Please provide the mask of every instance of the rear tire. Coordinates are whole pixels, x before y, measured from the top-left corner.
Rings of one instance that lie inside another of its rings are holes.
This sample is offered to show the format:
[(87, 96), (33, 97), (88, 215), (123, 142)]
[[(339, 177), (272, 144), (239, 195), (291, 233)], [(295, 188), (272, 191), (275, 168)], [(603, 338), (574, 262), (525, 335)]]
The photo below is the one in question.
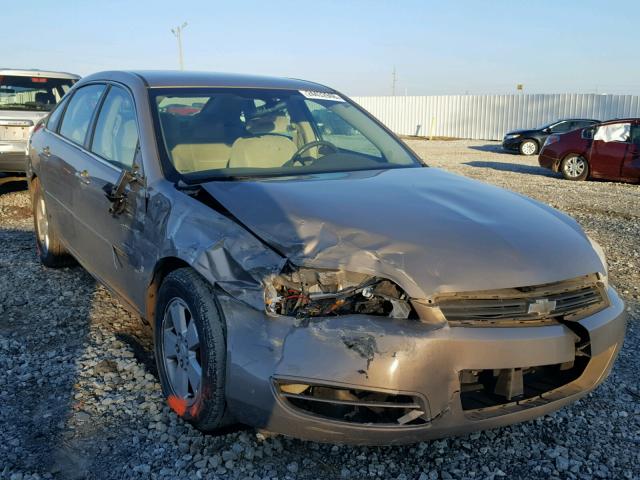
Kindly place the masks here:
[(565, 179), (575, 181), (581, 181), (587, 179), (589, 172), (589, 167), (588, 163), (584, 157), (575, 154), (571, 154), (563, 159), (560, 166), (560, 171)]
[(520, 145), (519, 149), (521, 154), (526, 156), (530, 156), (538, 153), (538, 143), (534, 140), (528, 139), (523, 141)]
[(181, 268), (170, 273), (164, 280), (159, 290), (155, 316), (155, 329), (154, 334), (156, 362), (163, 393), (169, 405), (178, 415), (198, 429), (205, 432), (213, 431), (231, 423), (227, 414), (225, 392), (226, 346), (226, 328), (215, 299), (214, 289), (196, 272), (189, 268)]
[(38, 178), (36, 177), (30, 182), (36, 244), (37, 253), (42, 264), (50, 268), (59, 268), (73, 264), (73, 259), (68, 253), (62, 244), (56, 231), (52, 224), (47, 209), (43, 192)]

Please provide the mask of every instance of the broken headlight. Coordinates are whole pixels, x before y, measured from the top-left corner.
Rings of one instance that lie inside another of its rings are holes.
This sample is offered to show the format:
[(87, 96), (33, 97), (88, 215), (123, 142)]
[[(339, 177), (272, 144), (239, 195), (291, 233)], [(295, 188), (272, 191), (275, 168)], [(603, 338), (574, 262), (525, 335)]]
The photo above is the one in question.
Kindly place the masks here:
[(301, 268), (267, 278), (265, 284), (265, 308), (268, 313), (276, 315), (294, 316), (298, 318), (358, 314), (385, 316), (393, 318), (408, 318), (415, 315), (406, 293), (398, 285), (388, 280), (373, 276), (351, 272), (305, 268)]

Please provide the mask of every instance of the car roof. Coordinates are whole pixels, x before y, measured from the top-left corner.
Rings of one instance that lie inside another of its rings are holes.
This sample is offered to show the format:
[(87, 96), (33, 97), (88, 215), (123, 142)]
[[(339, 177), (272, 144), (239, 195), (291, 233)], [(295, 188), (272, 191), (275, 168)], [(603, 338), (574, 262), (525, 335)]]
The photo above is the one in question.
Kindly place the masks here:
[(603, 124), (627, 123), (637, 122), (640, 121), (640, 118), (637, 118), (632, 117), (628, 118), (618, 118), (606, 120), (601, 122)]
[(584, 118), (563, 118), (558, 120), (555, 122), (568, 121), (587, 121), (591, 122), (600, 123), (600, 121), (599, 120)]
[(0, 76), (20, 76), (39, 77), (54, 78), (73, 79), (77, 80), (81, 78), (79, 75), (74, 74), (65, 72), (49, 71), (42, 70), (36, 69), (18, 69), (0, 68)]
[(148, 88), (154, 88), (169, 87), (173, 88), (182, 87), (227, 87), (281, 89), (303, 89), (327, 92), (334, 92), (329, 87), (313, 82), (290, 78), (228, 73), (192, 71), (154, 70), (136, 70), (134, 71), (110, 71), (96, 73), (84, 78), (85, 81), (102, 80), (113, 78), (121, 78), (128, 75), (133, 75), (143, 80)]

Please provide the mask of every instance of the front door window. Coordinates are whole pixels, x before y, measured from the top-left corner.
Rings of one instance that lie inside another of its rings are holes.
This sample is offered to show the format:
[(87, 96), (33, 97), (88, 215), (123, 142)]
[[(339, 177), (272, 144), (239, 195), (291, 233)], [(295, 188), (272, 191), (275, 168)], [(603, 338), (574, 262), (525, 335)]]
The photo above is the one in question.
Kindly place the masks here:
[(132, 169), (138, 141), (138, 133), (135, 110), (132, 99), (126, 91), (118, 87), (112, 87), (108, 93), (100, 112), (96, 125), (91, 148), (92, 152), (118, 167)]

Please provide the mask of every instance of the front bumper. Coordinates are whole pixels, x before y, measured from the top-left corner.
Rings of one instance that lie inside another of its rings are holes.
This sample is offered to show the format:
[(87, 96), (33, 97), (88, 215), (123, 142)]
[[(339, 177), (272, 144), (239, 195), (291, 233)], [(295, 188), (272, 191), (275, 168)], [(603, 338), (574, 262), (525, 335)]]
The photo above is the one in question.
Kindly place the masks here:
[(560, 159), (553, 155), (543, 149), (538, 158), (539, 164), (541, 167), (549, 169), (555, 172), (559, 172)]
[(505, 150), (513, 152), (514, 151), (519, 151), (520, 145), (522, 143), (522, 139), (519, 137), (517, 138), (512, 138), (510, 139), (504, 138), (502, 144), (502, 148)]
[[(584, 371), (573, 381), (532, 399), (479, 410), (462, 410), (460, 371), (474, 369), (504, 369), (556, 364), (573, 361), (576, 353), (575, 333), (563, 324), (541, 326), (489, 328), (448, 327), (432, 329), (421, 323), (360, 315), (311, 319), (308, 323), (296, 324), (292, 318), (270, 318), (228, 297), (220, 298), (227, 325), (227, 397), (230, 410), (239, 421), (276, 432), (316, 441), (364, 444), (402, 444), (506, 425), (531, 419), (552, 411), (585, 395), (606, 378), (623, 342), (626, 325), (625, 305), (610, 287), (610, 306), (578, 322), (590, 341), (591, 357)], [(319, 417), (294, 407), (274, 389), (274, 379), (413, 395), (424, 400), (426, 425), (394, 425), (358, 424)], [(370, 355), (352, 345), (358, 338), (371, 347)]]

